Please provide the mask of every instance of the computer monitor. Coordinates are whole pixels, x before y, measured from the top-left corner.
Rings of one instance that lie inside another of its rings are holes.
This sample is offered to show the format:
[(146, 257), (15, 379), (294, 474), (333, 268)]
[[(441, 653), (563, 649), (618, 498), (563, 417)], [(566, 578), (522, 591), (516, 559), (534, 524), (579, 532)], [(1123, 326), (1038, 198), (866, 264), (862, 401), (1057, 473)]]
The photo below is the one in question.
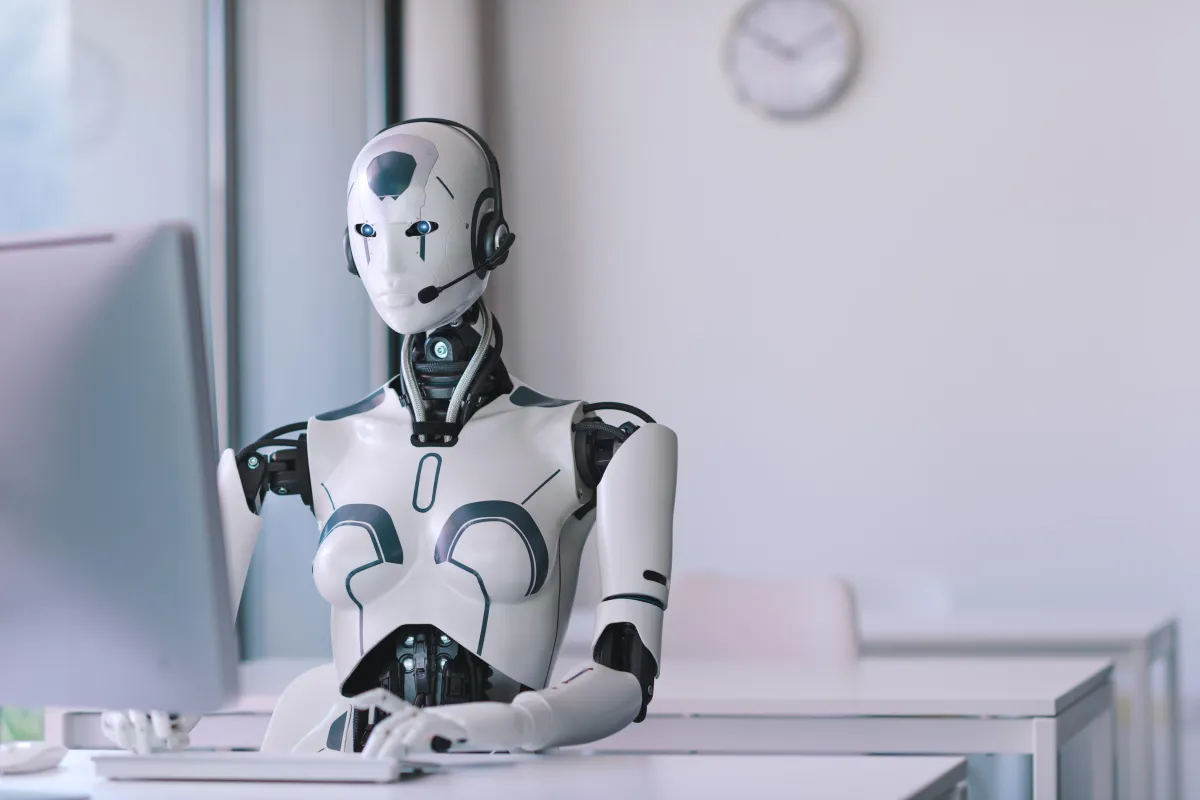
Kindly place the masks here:
[(13, 706), (164, 710), (195, 714), (215, 710), (237, 690), (237, 649), (216, 489), (217, 446), (194, 235), (186, 224), (160, 224), (133, 229), (0, 240), (0, 704)]

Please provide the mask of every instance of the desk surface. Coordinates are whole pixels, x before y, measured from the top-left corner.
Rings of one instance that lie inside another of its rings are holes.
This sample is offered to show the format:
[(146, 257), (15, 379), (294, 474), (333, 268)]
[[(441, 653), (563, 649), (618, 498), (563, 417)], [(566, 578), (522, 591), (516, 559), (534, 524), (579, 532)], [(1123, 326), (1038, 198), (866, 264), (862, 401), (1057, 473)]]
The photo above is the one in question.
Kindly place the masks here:
[(572, 798), (606, 800), (674, 799), (684, 797), (828, 798), (832, 800), (935, 800), (966, 779), (965, 761), (957, 758), (828, 756), (650, 756), (557, 754), (538, 756), (447, 757), (465, 760), (443, 773), (417, 776), (392, 785), (341, 786), (305, 784), (192, 783), (176, 782), (111, 782), (95, 778), (89, 751), (73, 751), (58, 772), (37, 775), (0, 777), (0, 790), (79, 792), (98, 800), (193, 800), (234, 797), (257, 800), (351, 797), (364, 799), (473, 797)]
[(1110, 679), (1112, 662), (1096, 658), (985, 658), (957, 659), (907, 658), (865, 658), (852, 667), (840, 670), (811, 670), (783, 664), (752, 663), (727, 657), (721, 660), (665, 659), (655, 686), (650, 715), (879, 716), (1054, 717)]
[[(880, 658), (863, 658), (855, 667), (835, 672), (809, 670), (782, 664), (748, 663), (729, 658), (709, 661), (665, 659), (650, 711), (657, 714), (700, 713), (749, 713), (854, 716), (860, 715), (1045, 716), (1055, 716), (1109, 678), (1112, 664), (1103, 658)], [(306, 661), (270, 660), (242, 665), (243, 695), (231, 708), (271, 713), (278, 693), (297, 675), (315, 663)], [(583, 654), (564, 653), (555, 671), (557, 681), (563, 679)]]
[(1174, 617), (1148, 614), (986, 614), (978, 613), (926, 618), (876, 614), (864, 614), (861, 621), (861, 635), (865, 647), (897, 645), (935, 648), (939, 646), (977, 647), (1013, 647), (1037, 645), (1063, 648), (1126, 649), (1148, 641), (1172, 628), (1176, 623)]

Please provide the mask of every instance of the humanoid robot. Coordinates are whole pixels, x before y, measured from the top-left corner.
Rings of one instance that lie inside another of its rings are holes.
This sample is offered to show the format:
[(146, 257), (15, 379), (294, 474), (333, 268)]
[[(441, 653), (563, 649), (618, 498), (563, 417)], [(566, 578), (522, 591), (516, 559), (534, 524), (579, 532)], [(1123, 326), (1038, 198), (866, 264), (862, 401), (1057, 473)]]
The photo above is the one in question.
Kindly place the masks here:
[[(239, 453), (223, 452), (217, 473), (234, 608), (241, 597), (267, 493), (298, 496), (315, 514), (318, 542), (312, 570), (317, 589), (331, 605), (333, 663), (302, 674), (281, 694), (262, 746), (264, 751), (343, 751), (390, 758), (429, 750), (530, 751), (596, 741), (644, 718), (659, 670), (662, 625), (670, 585), (677, 460), (676, 434), (631, 405), (554, 400), (509, 375), (501, 359), (503, 332), (482, 299), (491, 271), (506, 261), (515, 238), (504, 217), (498, 162), (479, 134), (454, 121), (424, 118), (389, 127), (367, 142), (352, 165), (347, 196), (346, 260), (386, 324), (403, 336), (400, 374), (356, 404), (269, 432)], [(597, 537), (602, 599), (596, 612), (591, 658), (549, 683), (574, 601), (582, 549), (589, 534)], [(160, 712), (106, 712), (102, 728), (119, 747), (142, 750), (185, 747), (197, 719)], [(596, 412), (608, 410), (639, 418), (643, 424), (605, 422)]]

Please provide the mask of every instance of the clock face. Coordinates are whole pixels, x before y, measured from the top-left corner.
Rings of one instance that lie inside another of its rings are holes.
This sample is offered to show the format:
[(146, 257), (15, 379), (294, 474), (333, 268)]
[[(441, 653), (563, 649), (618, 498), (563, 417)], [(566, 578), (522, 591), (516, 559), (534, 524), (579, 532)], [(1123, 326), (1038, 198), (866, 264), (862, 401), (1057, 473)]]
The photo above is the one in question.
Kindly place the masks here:
[(785, 118), (804, 117), (826, 108), (842, 95), (852, 79), (858, 57), (857, 33), (848, 12), (835, 0), (753, 0), (736, 18), (727, 43), (727, 67), (736, 90), (742, 101), (771, 116)]

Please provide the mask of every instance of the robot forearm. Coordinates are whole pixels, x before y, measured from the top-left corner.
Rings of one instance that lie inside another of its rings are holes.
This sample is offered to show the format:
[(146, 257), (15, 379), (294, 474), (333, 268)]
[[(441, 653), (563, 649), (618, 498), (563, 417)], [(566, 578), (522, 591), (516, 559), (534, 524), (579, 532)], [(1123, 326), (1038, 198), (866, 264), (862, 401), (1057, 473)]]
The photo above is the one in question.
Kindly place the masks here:
[(461, 728), (465, 739), (458, 747), (467, 750), (539, 750), (551, 747), (584, 744), (602, 739), (623, 729), (637, 716), (642, 704), (642, 692), (638, 680), (631, 674), (592, 663), (585, 663), (572, 670), (567, 679), (544, 690), (523, 692), (510, 703), (481, 702), (425, 708), (425, 713), (449, 720)]
[(639, 715), (643, 698), (642, 688), (636, 677), (631, 673), (588, 662), (573, 669), (565, 680), (542, 691), (522, 693), (513, 700), (512, 705), (528, 714), (532, 722), (529, 734), (522, 746), (528, 750), (584, 744), (600, 740), (625, 728)]

